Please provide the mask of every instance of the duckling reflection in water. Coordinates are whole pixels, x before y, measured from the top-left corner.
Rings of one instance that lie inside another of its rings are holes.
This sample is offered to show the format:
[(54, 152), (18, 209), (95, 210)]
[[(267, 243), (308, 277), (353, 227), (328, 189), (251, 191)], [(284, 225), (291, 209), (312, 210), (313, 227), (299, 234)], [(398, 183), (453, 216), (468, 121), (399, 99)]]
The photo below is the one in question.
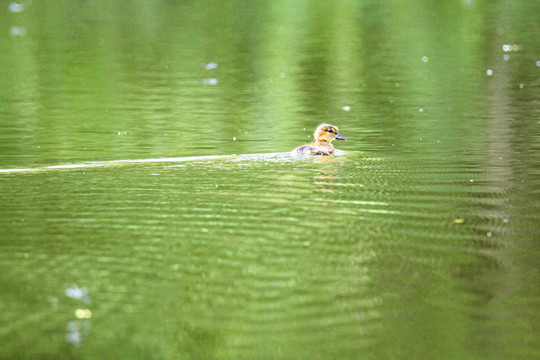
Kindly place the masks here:
[(338, 127), (328, 124), (322, 124), (317, 127), (314, 133), (315, 142), (308, 144), (300, 146), (291, 151), (292, 154), (299, 157), (306, 156), (318, 156), (316, 155), (329, 156), (334, 153), (334, 148), (331, 143), (334, 140), (345, 140), (347, 139), (338, 133)]

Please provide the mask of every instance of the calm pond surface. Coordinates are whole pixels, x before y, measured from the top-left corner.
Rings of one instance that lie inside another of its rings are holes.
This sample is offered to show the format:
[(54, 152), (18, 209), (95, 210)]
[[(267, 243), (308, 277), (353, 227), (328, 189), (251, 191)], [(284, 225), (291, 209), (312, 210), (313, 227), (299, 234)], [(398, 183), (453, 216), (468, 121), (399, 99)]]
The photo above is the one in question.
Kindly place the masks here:
[[(272, 1), (57, 1), (0, 2), (0, 359), (540, 359), (540, 41), (538, 1)], [(344, 153), (328, 158), (293, 159), (287, 152), (311, 140), (314, 128), (323, 121), (337, 125), (348, 140), (334, 143)]]

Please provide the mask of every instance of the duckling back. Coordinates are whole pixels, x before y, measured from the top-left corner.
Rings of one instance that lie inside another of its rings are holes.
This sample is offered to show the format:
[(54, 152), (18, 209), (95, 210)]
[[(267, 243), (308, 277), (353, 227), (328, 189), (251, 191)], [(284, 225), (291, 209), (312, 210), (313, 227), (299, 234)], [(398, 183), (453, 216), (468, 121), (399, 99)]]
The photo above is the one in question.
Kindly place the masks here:
[(333, 154), (333, 147), (331, 148), (323, 148), (315, 145), (309, 144), (305, 145), (303, 145), (296, 148), (291, 151), (292, 155), (299, 157), (310, 156), (318, 156), (320, 155), (325, 156), (329, 156)]

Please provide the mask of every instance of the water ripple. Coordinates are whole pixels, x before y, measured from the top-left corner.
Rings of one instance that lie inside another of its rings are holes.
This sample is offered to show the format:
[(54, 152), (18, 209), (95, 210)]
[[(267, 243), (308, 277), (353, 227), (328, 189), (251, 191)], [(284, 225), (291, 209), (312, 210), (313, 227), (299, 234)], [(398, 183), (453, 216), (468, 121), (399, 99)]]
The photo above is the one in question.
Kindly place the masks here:
[[(0, 242), (5, 275), (31, 285), (45, 302), (35, 309), (35, 314), (4, 317), (10, 324), (0, 334), (7, 337), (21, 331), (35, 331), (37, 322), (58, 322), (58, 313), (63, 314), (62, 333), (70, 321), (92, 321), (92, 329), (70, 324), (71, 337), (99, 337), (107, 335), (96, 330), (104, 325), (121, 331), (113, 319), (143, 317), (146, 324), (155, 324), (155, 309), (166, 309), (177, 317), (163, 321), (173, 327), (193, 331), (193, 325), (214, 330), (205, 336), (228, 337), (234, 349), (257, 348), (266, 338), (278, 343), (294, 337), (294, 346), (308, 345), (323, 336), (343, 347), (370, 346), (393, 318), (392, 311), (399, 311), (400, 300), (409, 303), (434, 294), (433, 284), (446, 284), (445, 292), (460, 289), (466, 314), (473, 304), (498, 295), (496, 287), (473, 290), (468, 285), (480, 272), (492, 277), (512, 266), (508, 255), (525, 229), (531, 229), (533, 217), (517, 217), (516, 193), (507, 184), (509, 177), (491, 177), (489, 171), (475, 170), (476, 182), (469, 182), (468, 165), (431, 161), (425, 164), (350, 153), (336, 159), (296, 159), (280, 154), (129, 160), (54, 166), (23, 171), (3, 170), (2, 228), (6, 230)], [(86, 287), (93, 298), (90, 310), (58, 300), (54, 311), (46, 298), (61, 299), (64, 291), (74, 283)], [(435, 297), (429, 300), (443, 311), (455, 311), (455, 307)], [(77, 308), (82, 316), (91, 311), (91, 319), (72, 319)]]

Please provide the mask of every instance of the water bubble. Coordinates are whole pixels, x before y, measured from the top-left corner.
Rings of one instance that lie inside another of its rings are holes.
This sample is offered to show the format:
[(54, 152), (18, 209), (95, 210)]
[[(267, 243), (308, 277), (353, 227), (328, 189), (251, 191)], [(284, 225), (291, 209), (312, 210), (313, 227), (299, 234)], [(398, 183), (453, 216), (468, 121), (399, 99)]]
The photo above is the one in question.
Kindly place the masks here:
[(422, 60), (424, 63), (428, 62), (429, 58), (427, 56), (424, 56), (423, 55)]
[(419, 112), (423, 112), (423, 108), (421, 108), (420, 107)]
[(486, 71), (486, 73), (489, 77), (490, 76), (493, 74), (493, 70), (489, 69)]
[(79, 287), (75, 284), (73, 284), (73, 285), (65, 290), (65, 294), (67, 297), (79, 300), (87, 304), (91, 304), (91, 299), (89, 295), (89, 291), (87, 287)]
[(218, 83), (218, 79), (216, 78), (211, 78), (207, 79), (202, 79), (203, 86), (204, 85), (216, 85)]
[(400, 85), (399, 81), (398, 83), (397, 81), (395, 84), (395, 87), (399, 87)]
[(522, 83), (521, 84), (520, 82), (519, 87), (521, 90), (524, 86), (524, 84)]
[(470, 179), (471, 184), (473, 181), (474, 183), (474, 179)]
[(12, 13), (18, 13), (24, 11), (24, 4), (20, 3), (18, 3), (12, 2), (14, 3), (10, 3), (8, 7), (8, 11)]
[(27, 32), (25, 27), (15, 26), (14, 26), (10, 28), (10, 35), (13, 37), (26, 35)]
[(536, 61), (536, 66), (539, 67), (540, 67), (540, 60), (538, 61)]
[(344, 106), (343, 109), (345, 111), (349, 111), (350, 110), (350, 106)]
[(504, 60), (507, 61), (509, 60), (509, 55), (508, 54), (504, 54), (503, 57)]
[(92, 313), (90, 309), (80, 309), (80, 308), (75, 310), (75, 316), (79, 319), (88, 319), (92, 317)]
[(216, 69), (218, 66), (218, 64), (214, 62), (211, 62), (209, 63), (204, 66), (206, 70)]
[(236, 137), (233, 137), (233, 141), (236, 141)]
[(511, 45), (507, 44), (506, 44), (502, 46), (503, 51), (507, 52), (512, 51), (517, 51), (521, 50), (520, 46), (516, 44)]
[(66, 341), (67, 342), (73, 345), (80, 345), (82, 342), (82, 337), (83, 337), (81, 333), (78, 329), (71, 329), (71, 326), (68, 330), (68, 332), (65, 337)]

